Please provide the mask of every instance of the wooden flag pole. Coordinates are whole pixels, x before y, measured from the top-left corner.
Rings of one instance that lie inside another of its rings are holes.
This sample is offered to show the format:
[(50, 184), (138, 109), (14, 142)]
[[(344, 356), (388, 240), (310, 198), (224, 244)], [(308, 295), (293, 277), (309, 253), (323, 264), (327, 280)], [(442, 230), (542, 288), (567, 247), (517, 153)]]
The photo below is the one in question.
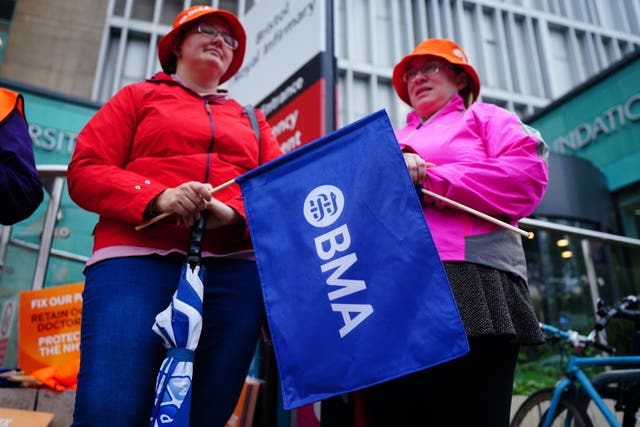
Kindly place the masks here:
[[(432, 192), (423, 188), (421, 191), (426, 194), (443, 202), (458, 208), (504, 228), (517, 233), (529, 239), (534, 239), (534, 233), (526, 231), (476, 210), (440, 195)], [(167, 212), (159, 215), (146, 222), (135, 227), (136, 232), (137, 231), (141, 230), (173, 214)], [(210, 192), (211, 195), (223, 189), (228, 187), (236, 182), (234, 178), (214, 188)]]
[(504, 228), (517, 233), (529, 239), (534, 239), (534, 233), (526, 231), (507, 223), (485, 214), (481, 212), (459, 203), (445, 197), (422, 188), (422, 192), (432, 197), (479, 217), (487, 221), (491, 222)]
[[(149, 221), (139, 225), (135, 227), (135, 231), (139, 231), (153, 224), (166, 218), (173, 213), (166, 212), (156, 216)], [(228, 187), (236, 182), (234, 178), (212, 189), (210, 192), (211, 195)]]

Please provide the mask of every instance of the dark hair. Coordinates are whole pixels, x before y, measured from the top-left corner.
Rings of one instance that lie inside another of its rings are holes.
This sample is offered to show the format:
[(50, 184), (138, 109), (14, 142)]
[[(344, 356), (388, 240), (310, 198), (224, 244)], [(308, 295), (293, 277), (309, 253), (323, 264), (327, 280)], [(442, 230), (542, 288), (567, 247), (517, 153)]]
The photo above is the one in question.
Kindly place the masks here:
[[(191, 30), (197, 25), (197, 21), (194, 23), (190, 23), (181, 28), (179, 32), (175, 37), (173, 41), (172, 49), (175, 49), (182, 44), (183, 41), (187, 32)], [(174, 53), (162, 69), (168, 74), (175, 74), (177, 67), (177, 58)]]
[(470, 77), (464, 68), (458, 65), (452, 65), (451, 66), (453, 71), (457, 74), (458, 73), (465, 73), (467, 76), (467, 85), (463, 88), (459, 90), (459, 94), (462, 98), (467, 108), (473, 103), (473, 95), (471, 85), (471, 79)]

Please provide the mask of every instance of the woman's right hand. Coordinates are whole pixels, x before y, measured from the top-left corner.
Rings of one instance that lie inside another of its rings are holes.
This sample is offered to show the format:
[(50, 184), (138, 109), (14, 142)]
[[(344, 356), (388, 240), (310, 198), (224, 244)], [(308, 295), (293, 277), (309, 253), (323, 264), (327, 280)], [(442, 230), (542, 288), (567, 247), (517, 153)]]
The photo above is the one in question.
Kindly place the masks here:
[(212, 197), (210, 193), (213, 187), (209, 184), (192, 181), (180, 185), (177, 187), (167, 189), (158, 195), (152, 202), (152, 210), (154, 214), (165, 213), (176, 214), (178, 225), (189, 227), (195, 223), (200, 217), (201, 211), (205, 209)]
[(409, 152), (403, 152), (403, 156), (409, 172), (413, 185), (422, 185), (426, 177), (426, 172), (427, 168), (436, 166), (434, 163), (428, 162), (421, 158), (418, 154)]

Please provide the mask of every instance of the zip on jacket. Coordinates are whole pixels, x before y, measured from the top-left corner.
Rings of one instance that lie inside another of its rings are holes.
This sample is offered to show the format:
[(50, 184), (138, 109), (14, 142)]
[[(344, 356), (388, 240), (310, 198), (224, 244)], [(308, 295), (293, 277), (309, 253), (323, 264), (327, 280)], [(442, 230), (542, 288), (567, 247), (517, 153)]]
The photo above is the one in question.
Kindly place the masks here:
[[(189, 230), (177, 226), (172, 217), (139, 231), (132, 228), (145, 221), (144, 212), (149, 202), (161, 192), (189, 181), (201, 181), (209, 167), (208, 182), (215, 187), (249, 171), (258, 165), (258, 143), (248, 117), (243, 114), (243, 106), (231, 99), (205, 100), (204, 110), (202, 97), (172, 79), (166, 73), (159, 73), (150, 80), (126, 86), (107, 102), (90, 120), (77, 137), (75, 150), (68, 168), (68, 180), (70, 196), (80, 207), (100, 215), (95, 231), (94, 250), (112, 246), (135, 246), (168, 250), (175, 249), (184, 250), (188, 245)], [(251, 245), (247, 228), (243, 223), (215, 230), (207, 230), (202, 251), (223, 254), (250, 249)], [(280, 147), (262, 113), (258, 111), (262, 142), (261, 146), (263, 162), (281, 155)], [(236, 184), (216, 193), (216, 198), (236, 210), (242, 217), (246, 218), (242, 195)]]

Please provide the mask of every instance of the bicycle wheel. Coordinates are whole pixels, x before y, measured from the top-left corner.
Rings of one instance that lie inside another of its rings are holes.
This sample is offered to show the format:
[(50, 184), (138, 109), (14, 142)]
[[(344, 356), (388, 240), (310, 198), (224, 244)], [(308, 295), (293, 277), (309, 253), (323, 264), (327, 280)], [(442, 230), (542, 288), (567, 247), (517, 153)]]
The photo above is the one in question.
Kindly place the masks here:
[[(550, 388), (540, 390), (532, 394), (523, 402), (514, 415), (510, 425), (512, 427), (538, 427), (542, 426), (553, 396), (554, 389)], [(582, 411), (576, 401), (569, 396), (566, 395), (561, 398), (557, 412), (551, 425), (554, 427), (593, 427), (592, 423), (584, 411)]]

